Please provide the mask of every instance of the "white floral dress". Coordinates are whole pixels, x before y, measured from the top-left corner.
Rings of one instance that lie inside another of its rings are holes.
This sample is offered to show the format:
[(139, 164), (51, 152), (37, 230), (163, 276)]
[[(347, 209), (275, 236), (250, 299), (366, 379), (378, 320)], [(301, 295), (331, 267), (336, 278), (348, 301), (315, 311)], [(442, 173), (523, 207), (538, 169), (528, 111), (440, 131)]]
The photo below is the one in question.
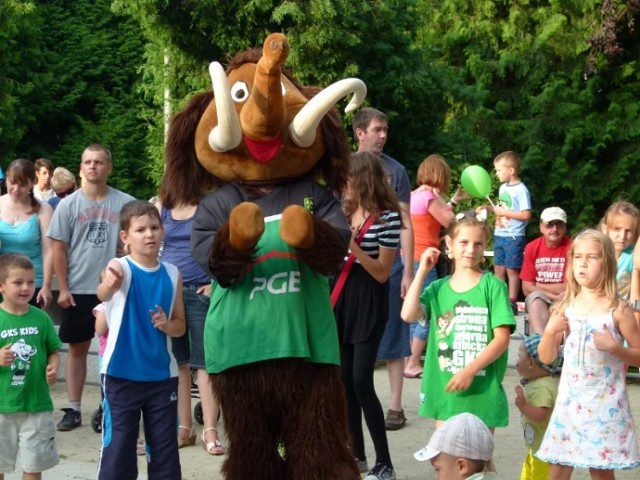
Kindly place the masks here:
[(614, 356), (596, 349), (592, 332), (602, 330), (605, 325), (617, 343), (622, 344), (623, 340), (613, 322), (613, 312), (584, 318), (577, 318), (573, 308), (568, 308), (565, 313), (569, 321), (570, 332), (565, 341), (564, 358), (556, 403), (540, 448), (536, 456), (546, 462), (583, 468), (612, 469), (625, 469), (640, 466), (635, 427), (628, 400), (623, 362)]

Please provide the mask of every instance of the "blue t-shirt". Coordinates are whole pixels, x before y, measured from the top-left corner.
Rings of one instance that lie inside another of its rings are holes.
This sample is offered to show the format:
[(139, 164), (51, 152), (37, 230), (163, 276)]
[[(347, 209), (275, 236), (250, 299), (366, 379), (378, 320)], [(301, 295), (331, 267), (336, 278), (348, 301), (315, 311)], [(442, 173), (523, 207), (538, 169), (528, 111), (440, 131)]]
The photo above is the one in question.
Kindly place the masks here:
[[(509, 210), (518, 212), (526, 210), (531, 210), (531, 199), (530, 194), (526, 186), (521, 182), (511, 185), (505, 183), (500, 186), (499, 195), (498, 206)], [(494, 235), (504, 237), (517, 237), (525, 235), (525, 228), (528, 222), (505, 217), (496, 217), (495, 228)]]

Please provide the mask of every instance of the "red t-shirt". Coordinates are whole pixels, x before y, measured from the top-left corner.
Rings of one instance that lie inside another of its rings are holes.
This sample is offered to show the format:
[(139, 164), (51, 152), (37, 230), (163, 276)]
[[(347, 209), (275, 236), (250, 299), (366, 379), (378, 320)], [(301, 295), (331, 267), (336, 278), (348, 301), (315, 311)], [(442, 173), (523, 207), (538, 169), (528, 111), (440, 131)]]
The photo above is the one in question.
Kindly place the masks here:
[(524, 251), (524, 259), (520, 274), (520, 279), (527, 282), (552, 284), (557, 283), (566, 283), (567, 254), (572, 240), (568, 236), (564, 236), (559, 246), (555, 248), (550, 248), (546, 246), (545, 237), (540, 237), (527, 244)]

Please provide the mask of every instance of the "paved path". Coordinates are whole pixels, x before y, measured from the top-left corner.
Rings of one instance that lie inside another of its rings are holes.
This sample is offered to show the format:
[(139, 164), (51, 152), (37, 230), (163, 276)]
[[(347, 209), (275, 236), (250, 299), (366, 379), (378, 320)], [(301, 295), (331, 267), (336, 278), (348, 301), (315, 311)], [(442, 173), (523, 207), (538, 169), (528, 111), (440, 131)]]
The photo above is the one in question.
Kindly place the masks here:
[[(100, 444), (100, 437), (90, 428), (90, 415), (99, 403), (99, 392), (96, 386), (88, 386), (84, 398), (83, 426), (71, 432), (58, 432), (57, 439), (61, 462), (58, 466), (44, 473), (43, 477), (47, 480), (95, 479), (96, 465)], [(426, 443), (433, 430), (433, 421), (416, 416), (420, 380), (405, 380), (404, 406), (409, 423), (403, 430), (387, 433), (398, 480), (430, 480), (434, 478), (430, 465), (414, 461), (412, 454)], [(516, 480), (520, 478), (520, 467), (525, 452), (519, 421), (519, 412), (513, 406), (510, 410), (510, 426), (496, 431), (496, 441), (497, 445), (495, 459), (500, 478), (504, 480)], [(199, 442), (195, 446), (181, 449), (180, 453), (184, 479), (197, 480), (222, 479), (219, 471), (223, 458), (207, 456)], [(386, 369), (382, 367), (376, 369), (376, 384), (381, 401), (385, 406), (389, 395)], [(640, 384), (634, 384), (629, 387), (632, 406), (638, 420), (640, 420)], [(65, 407), (65, 383), (58, 383), (52, 390), (55, 408)], [(513, 400), (513, 389), (518, 379), (515, 371), (509, 368), (504, 384), (508, 397)], [(640, 476), (639, 470), (616, 473), (617, 480), (637, 480)], [(585, 480), (589, 478), (586, 471), (576, 470), (573, 480)], [(144, 462), (139, 460), (140, 478), (146, 478)], [(5, 476), (6, 480), (20, 480), (20, 473)], [(372, 446), (368, 441), (367, 450), (370, 460), (374, 458)], [(61, 412), (56, 412), (56, 419), (61, 418)]]

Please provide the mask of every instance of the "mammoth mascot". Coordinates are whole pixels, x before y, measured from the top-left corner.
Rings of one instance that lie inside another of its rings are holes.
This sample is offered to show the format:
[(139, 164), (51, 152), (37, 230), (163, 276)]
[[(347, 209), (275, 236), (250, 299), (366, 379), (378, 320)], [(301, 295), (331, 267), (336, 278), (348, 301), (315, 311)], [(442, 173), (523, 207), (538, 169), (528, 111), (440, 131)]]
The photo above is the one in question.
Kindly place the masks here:
[(205, 330), (206, 365), (222, 407), (229, 452), (221, 470), (227, 480), (321, 480), (360, 479), (360, 475), (348, 443), (345, 399), (339, 371), (339, 347), (327, 276), (337, 270), (346, 253), (351, 231), (335, 196), (345, 185), (349, 148), (347, 138), (333, 106), (341, 99), (353, 93), (347, 112), (359, 107), (367, 92), (364, 83), (356, 79), (341, 80), (323, 90), (301, 86), (282, 66), (290, 51), (285, 36), (273, 33), (265, 41), (262, 50), (244, 51), (231, 59), (225, 72), (217, 62), (210, 65), (213, 93), (198, 94), (172, 119), (166, 153), (167, 169), (180, 170), (181, 182), (175, 188), (198, 188), (208, 182), (216, 187), (198, 206), (192, 233), (192, 253), (214, 280)]

